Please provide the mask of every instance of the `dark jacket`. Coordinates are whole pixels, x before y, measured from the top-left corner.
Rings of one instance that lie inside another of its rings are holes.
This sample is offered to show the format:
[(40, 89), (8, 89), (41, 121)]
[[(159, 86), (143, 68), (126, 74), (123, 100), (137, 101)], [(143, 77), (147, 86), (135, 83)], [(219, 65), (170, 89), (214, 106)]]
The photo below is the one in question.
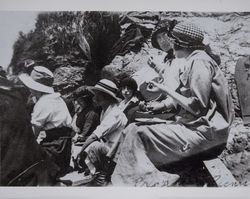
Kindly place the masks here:
[(100, 115), (97, 109), (96, 111), (93, 106), (90, 106), (88, 107), (78, 114), (76, 122), (76, 126), (80, 129), (80, 133), (79, 134), (85, 137), (88, 137), (96, 128), (99, 125), (100, 121)]
[[(1, 151), (0, 172), (0, 185), (5, 186), (22, 185), (20, 186), (53, 185), (52, 179), (58, 169), (46, 161), (42, 154), (42, 150), (36, 141), (31, 127), (29, 114), (27, 114), (26, 105), (18, 89), (6, 79), (0, 77), (0, 147)], [(49, 166), (52, 173), (49, 172)]]
[(123, 111), (126, 116), (128, 120), (127, 125), (133, 122), (135, 122), (136, 112), (137, 111), (139, 110), (139, 100), (135, 102), (134, 101), (130, 101), (126, 108), (123, 110), (125, 111)]

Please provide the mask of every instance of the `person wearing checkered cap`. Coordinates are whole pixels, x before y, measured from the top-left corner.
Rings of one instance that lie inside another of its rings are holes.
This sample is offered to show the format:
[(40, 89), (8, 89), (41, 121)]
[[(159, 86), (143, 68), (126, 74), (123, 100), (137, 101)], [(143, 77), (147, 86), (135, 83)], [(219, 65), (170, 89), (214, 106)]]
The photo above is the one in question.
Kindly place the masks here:
[(126, 136), (121, 146), (116, 166), (112, 176), (112, 184), (118, 186), (173, 186), (178, 180), (178, 175), (158, 170), (160, 168), (172, 165), (182, 165), (186, 160), (200, 161), (216, 157), (222, 152), (226, 145), (229, 133), (229, 128), (233, 120), (233, 105), (227, 81), (222, 72), (215, 61), (201, 48), (203, 39), (203, 33), (196, 25), (183, 22), (176, 25), (172, 31), (172, 37), (174, 41), (174, 49), (176, 56), (185, 60), (185, 66), (179, 73), (180, 82), (177, 89), (173, 89), (169, 86), (150, 81), (152, 85), (149, 89), (161, 92), (171, 97), (179, 107), (179, 111), (175, 116), (174, 120), (166, 120), (164, 121), (154, 120), (155, 123), (150, 125), (146, 122), (139, 125), (135, 123), (130, 124), (123, 132)]
[(175, 55), (177, 58), (182, 57), (184, 56), (178, 54), (182, 53), (181, 49), (187, 49), (185, 50), (191, 52), (189, 51), (198, 50), (196, 49), (204, 50), (219, 66), (221, 62), (220, 57), (212, 52), (210, 46), (203, 43), (204, 37), (204, 31), (200, 27), (195, 24), (184, 22), (179, 22), (173, 29), (169, 34), (169, 37), (173, 44), (173, 48), (175, 49)]
[(205, 45), (201, 42), (203, 42), (204, 36), (203, 30), (196, 25), (194, 24), (182, 22), (182, 23), (177, 24), (173, 29), (170, 34), (170, 36), (174, 41), (175, 44), (181, 47), (188, 48), (201, 47)]

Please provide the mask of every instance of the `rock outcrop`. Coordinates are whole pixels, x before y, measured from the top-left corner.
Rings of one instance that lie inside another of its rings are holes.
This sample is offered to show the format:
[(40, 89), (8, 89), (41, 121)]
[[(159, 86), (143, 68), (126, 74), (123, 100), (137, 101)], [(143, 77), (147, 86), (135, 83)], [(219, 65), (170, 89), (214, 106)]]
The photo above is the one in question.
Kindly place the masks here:
[[(28, 59), (34, 60), (36, 65), (43, 65), (56, 73), (56, 82), (55, 86), (59, 87), (59, 90), (64, 92), (69, 92), (84, 84), (93, 84), (98, 78), (99, 73), (102, 67), (107, 64), (109, 55), (108, 53), (120, 36), (119, 14), (114, 12), (48, 12), (38, 14), (36, 28), (27, 34), (20, 33), (20, 35), (14, 46), (14, 50), (12, 59), (8, 69), (11, 74), (16, 75), (24, 70), (24, 62)], [(79, 70), (79, 74), (75, 72)]]

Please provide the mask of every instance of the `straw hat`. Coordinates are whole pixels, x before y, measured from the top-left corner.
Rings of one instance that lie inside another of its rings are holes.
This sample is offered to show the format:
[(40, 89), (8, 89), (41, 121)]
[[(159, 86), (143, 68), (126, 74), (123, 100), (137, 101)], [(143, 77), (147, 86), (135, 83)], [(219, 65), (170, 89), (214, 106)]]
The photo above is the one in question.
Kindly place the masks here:
[(107, 79), (102, 79), (94, 86), (92, 86), (88, 88), (93, 94), (96, 91), (100, 91), (105, 93), (109, 95), (119, 102), (121, 99), (116, 96), (118, 92), (118, 89), (115, 83)]
[(39, 91), (45, 93), (54, 93), (54, 88), (53, 90), (52, 86), (54, 79), (54, 77), (52, 72), (46, 68), (42, 66), (35, 66), (30, 75), (30, 76), (27, 74), (22, 74), (18, 76), (21, 81), (22, 81), (24, 85), (33, 90)]

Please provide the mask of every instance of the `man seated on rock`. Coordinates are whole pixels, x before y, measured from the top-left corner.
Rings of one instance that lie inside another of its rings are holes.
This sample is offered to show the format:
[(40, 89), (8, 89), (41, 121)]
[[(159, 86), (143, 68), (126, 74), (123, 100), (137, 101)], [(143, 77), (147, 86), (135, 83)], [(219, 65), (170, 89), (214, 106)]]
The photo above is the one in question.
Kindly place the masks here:
[(78, 155), (78, 161), (80, 166), (87, 166), (92, 176), (89, 186), (101, 186), (105, 184), (108, 177), (107, 174), (107, 165), (106, 156), (112, 146), (119, 138), (121, 132), (124, 128), (127, 123), (127, 119), (124, 113), (119, 107), (119, 103), (120, 99), (116, 97), (118, 90), (116, 84), (111, 81), (106, 79), (101, 79), (94, 87), (89, 88), (94, 94), (94, 102), (102, 108), (102, 112), (100, 118), (100, 124), (94, 131), (87, 139), (83, 146), (81, 151)]

